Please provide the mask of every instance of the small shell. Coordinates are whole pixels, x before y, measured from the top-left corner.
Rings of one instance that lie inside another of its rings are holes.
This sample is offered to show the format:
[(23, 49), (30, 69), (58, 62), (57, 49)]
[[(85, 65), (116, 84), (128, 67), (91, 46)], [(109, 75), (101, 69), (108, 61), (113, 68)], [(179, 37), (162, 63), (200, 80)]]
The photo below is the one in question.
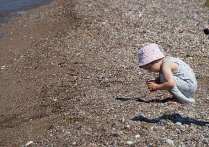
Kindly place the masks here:
[(25, 147), (30, 146), (28, 145), (33, 144), (33, 141), (31, 141), (27, 142), (24, 146)]

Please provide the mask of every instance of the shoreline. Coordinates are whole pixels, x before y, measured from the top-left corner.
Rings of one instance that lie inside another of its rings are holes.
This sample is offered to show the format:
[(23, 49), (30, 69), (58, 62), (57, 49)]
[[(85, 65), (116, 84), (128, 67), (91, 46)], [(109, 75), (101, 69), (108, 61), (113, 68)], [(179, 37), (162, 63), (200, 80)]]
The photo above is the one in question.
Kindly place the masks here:
[[(5, 2), (3, 2), (3, 6), (2, 7), (4, 8), (2, 8), (0, 16), (1, 16), (0, 21), (0, 25), (6, 23), (13, 21), (16, 17), (23, 15), (29, 11), (33, 9), (39, 8), (50, 4), (56, 1), (57, 0), (47, 0), (47, 1), (45, 0), (45, 1), (41, 3), (39, 1), (37, 5), (36, 1), (35, 3), (32, 1), (26, 4), (24, 1), (24, 4), (21, 0), (19, 3), (9, 2), (10, 3), (6, 5), (9, 5), (9, 11), (8, 8), (5, 10), (6, 6), (5, 7)], [(19, 4), (20, 3), (22, 4)]]
[[(15, 47), (21, 48), (22, 45), (25, 46), (29, 45), (30, 42), (33, 42), (33, 40), (39, 40), (39, 38), (43, 38), (52, 35), (49, 33), (53, 33), (52, 29), (53, 30), (56, 29), (60, 22), (56, 22), (51, 24), (46, 20), (42, 20), (38, 18), (43, 16), (46, 18), (48, 17), (52, 17), (52, 21), (53, 21), (53, 16), (44, 16), (45, 14), (43, 13), (49, 12), (49, 15), (53, 15), (53, 13), (51, 9), (55, 9), (60, 5), (64, 4), (64, 1), (60, 0), (56, 0), (50, 4), (37, 8), (29, 10), (28, 12), (20, 16), (16, 17), (13, 21), (6, 23), (4, 23), (0, 25), (1, 38), (0, 46), (5, 46), (4, 49), (5, 49), (6, 46), (12, 46), (12, 44), (15, 44)], [(5, 54), (4, 55), (2, 54), (0, 62), (0, 66), (4, 65), (1, 60), (5, 61), (5, 59), (10, 57), (8, 57), (4, 58)], [(61, 24), (59, 29), (63, 29)], [(29, 32), (34, 32), (30, 35)], [(3, 51), (3, 54), (7, 52)], [(48, 28), (47, 26), (43, 25), (48, 25)]]

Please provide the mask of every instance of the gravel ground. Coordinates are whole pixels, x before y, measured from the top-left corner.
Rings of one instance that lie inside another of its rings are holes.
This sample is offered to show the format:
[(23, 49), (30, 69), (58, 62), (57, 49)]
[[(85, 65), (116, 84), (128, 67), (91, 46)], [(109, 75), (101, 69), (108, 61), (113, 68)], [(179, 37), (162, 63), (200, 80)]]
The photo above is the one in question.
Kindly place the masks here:
[[(122, 0), (73, 0), (69, 1), (57, 0), (53, 4), (33, 10), (9, 23), (0, 26), (0, 34), (5, 34), (0, 40), (0, 90), (0, 146), (84, 146), (88, 147), (105, 146), (147, 146), (151, 147), (178, 146), (184, 147), (209, 146), (209, 116), (208, 109), (209, 98), (208, 94), (209, 70), (208, 60), (209, 40), (203, 33), (203, 29), (208, 21), (208, 8), (203, 6), (205, 1), (201, 0)], [(196, 74), (198, 85), (197, 91), (193, 97), (197, 103), (192, 105), (165, 103), (170, 96), (166, 91), (158, 91), (150, 93), (146, 86), (145, 81), (157, 75), (143, 70), (138, 67), (138, 49), (149, 43), (157, 43), (166, 54), (181, 58), (191, 66)]]

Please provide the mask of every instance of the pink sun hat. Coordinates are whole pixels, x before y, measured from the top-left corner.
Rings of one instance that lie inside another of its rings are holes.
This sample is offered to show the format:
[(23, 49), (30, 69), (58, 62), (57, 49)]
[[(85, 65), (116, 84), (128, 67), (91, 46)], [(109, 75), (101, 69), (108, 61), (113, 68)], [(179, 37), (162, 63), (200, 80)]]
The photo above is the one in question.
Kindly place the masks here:
[(142, 66), (150, 63), (154, 61), (162, 58), (166, 56), (160, 51), (160, 50), (157, 44), (153, 43), (152, 43), (148, 45), (147, 45), (140, 49), (138, 56), (139, 58), (139, 66)]

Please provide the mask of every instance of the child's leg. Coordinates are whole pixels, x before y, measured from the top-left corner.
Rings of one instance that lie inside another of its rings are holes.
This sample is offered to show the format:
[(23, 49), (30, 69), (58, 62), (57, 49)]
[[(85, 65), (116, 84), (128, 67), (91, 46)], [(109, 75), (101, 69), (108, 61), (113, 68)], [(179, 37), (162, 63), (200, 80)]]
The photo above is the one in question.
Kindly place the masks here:
[[(189, 83), (184, 81), (177, 77), (174, 77), (175, 81), (175, 86), (170, 90), (169, 91), (173, 96), (177, 98), (180, 102), (186, 104), (184, 103), (189, 103), (194, 104), (195, 102), (196, 101), (192, 98), (191, 97), (194, 93), (196, 90), (196, 86), (193, 86)], [(161, 79), (164, 84), (165, 80), (163, 76), (164, 75), (161, 75)]]
[(176, 84), (171, 90), (171, 92), (180, 102), (184, 104), (188, 103), (193, 104), (195, 103), (195, 100), (194, 99), (190, 97), (186, 97), (177, 87)]

